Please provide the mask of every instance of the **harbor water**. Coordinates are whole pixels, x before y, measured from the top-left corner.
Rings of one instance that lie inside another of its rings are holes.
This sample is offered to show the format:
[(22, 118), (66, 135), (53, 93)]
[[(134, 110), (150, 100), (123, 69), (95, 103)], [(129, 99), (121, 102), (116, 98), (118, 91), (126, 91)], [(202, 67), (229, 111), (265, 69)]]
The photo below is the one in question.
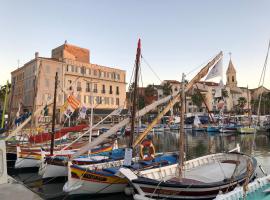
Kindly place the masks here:
[[(239, 143), (242, 152), (248, 154), (253, 155), (257, 160), (259, 165), (268, 173), (270, 173), (270, 138), (268, 133), (247, 134), (247, 135), (235, 133), (226, 134), (216, 133), (211, 134), (204, 132), (198, 132), (186, 131), (185, 138), (185, 142), (186, 160), (188, 160), (202, 156), (211, 153), (216, 153), (226, 151), (235, 148), (238, 143)], [(55, 182), (53, 179), (42, 182), (36, 173), (20, 173), (15, 176), (16, 179), (21, 181), (38, 194), (45, 199), (91, 199), (96, 199), (111, 200), (115, 199), (120, 200), (132, 199), (132, 197), (126, 196), (123, 194), (98, 195), (84, 196), (70, 196), (62, 192), (64, 182)], [(161, 132), (151, 133), (157, 152), (165, 152), (178, 151), (179, 147), (178, 143), (179, 139), (179, 131), (171, 131), (169, 132)], [(126, 144), (129, 138), (127, 137), (119, 141), (119, 146)], [(263, 176), (261, 171), (258, 167), (257, 172), (258, 176)]]

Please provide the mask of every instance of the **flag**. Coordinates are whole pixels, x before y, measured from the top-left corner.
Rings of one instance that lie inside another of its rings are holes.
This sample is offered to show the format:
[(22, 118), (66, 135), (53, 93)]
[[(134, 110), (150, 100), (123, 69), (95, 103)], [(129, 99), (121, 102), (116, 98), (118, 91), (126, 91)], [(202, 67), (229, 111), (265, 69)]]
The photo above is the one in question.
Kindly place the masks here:
[(21, 103), (19, 103), (18, 108), (18, 110), (16, 114), (16, 117), (19, 118), (20, 116)]
[(75, 110), (76, 109), (80, 106), (80, 101), (76, 99), (73, 95), (70, 95), (67, 99), (67, 101), (71, 107)]
[(207, 80), (218, 77), (222, 77), (223, 71), (223, 64), (222, 57), (214, 66), (210, 71), (207, 76), (205, 80)]
[(83, 105), (81, 108), (79, 115), (79, 116), (81, 119), (85, 119), (86, 115), (87, 108)]
[(73, 95), (70, 95), (67, 99), (63, 106), (61, 108), (61, 112), (63, 112), (67, 117), (71, 117), (70, 116), (74, 111), (76, 109), (80, 106), (80, 101), (76, 99)]
[(218, 98), (222, 97), (222, 90), (224, 86), (223, 82), (221, 79), (219, 85), (216, 90), (215, 95), (215, 96), (213, 97)]

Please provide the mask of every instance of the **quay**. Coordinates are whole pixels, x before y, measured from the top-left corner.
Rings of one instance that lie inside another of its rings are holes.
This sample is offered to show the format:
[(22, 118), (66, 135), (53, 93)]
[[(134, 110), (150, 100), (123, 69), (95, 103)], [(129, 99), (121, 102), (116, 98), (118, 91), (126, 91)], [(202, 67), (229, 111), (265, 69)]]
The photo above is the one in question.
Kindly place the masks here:
[(8, 176), (8, 182), (3, 184), (0, 184), (0, 199), (3, 200), (19, 200), (17, 199), (24, 200), (41, 200), (42, 198), (31, 190), (19, 182), (12, 178), (13, 177)]
[(42, 198), (38, 196), (38, 195), (21, 183), (17, 181), (11, 177), (7, 175), (7, 171), (6, 152), (6, 145), (4, 141), (0, 141), (0, 199), (3, 200), (19, 200), (17, 199), (24, 200), (38, 200), (42, 199)]

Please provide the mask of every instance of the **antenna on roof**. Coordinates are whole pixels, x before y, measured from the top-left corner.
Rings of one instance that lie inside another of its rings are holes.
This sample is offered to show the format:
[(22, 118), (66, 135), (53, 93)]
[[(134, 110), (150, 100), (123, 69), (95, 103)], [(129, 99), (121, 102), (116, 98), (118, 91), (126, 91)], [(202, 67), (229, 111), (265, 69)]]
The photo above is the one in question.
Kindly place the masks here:
[(19, 58), (17, 61), (17, 68), (19, 68), (20, 62)]

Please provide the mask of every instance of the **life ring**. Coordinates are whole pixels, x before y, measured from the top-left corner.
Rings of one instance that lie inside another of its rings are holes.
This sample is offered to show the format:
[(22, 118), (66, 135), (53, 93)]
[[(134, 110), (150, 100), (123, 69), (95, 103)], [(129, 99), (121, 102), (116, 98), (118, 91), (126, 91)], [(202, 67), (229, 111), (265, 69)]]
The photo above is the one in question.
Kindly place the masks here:
[[(140, 159), (147, 161), (152, 160), (155, 158), (155, 148), (151, 140), (146, 139), (146, 140), (143, 141), (140, 145)], [(144, 149), (148, 148), (146, 149), (148, 149), (148, 153), (146, 157), (144, 155)]]

